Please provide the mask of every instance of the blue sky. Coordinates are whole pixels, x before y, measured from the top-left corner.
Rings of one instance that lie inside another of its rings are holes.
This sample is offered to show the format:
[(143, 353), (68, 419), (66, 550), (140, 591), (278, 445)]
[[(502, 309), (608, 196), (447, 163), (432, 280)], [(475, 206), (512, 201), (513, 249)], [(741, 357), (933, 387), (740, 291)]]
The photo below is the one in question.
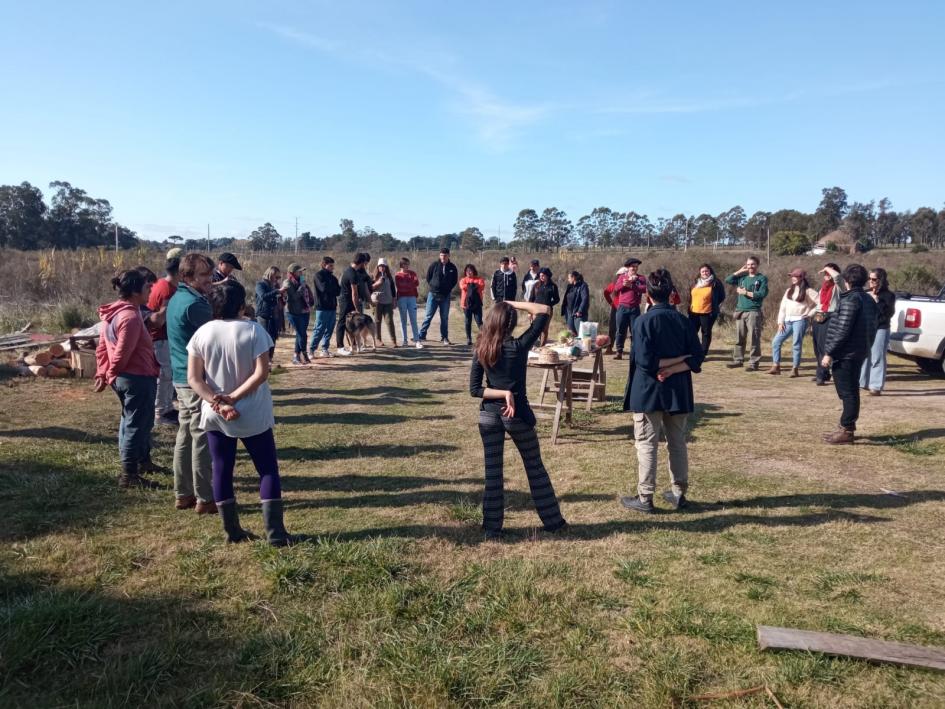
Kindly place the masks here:
[(355, 2), (202, 2), (185, 3), (88, 2), (4, 3), (0, 9), (0, 184), (65, 180), (113, 203), (116, 219), (150, 238), (203, 235), (242, 236), (267, 220), (291, 236), (297, 216), (301, 231), (330, 234), (342, 217), (403, 237), (456, 231), (472, 225), (507, 239), (519, 209), (558, 206), (575, 220), (598, 205), (661, 216), (722, 211), (738, 203), (746, 209), (815, 208), (823, 186), (841, 185), (855, 201), (889, 197), (898, 210), (945, 202), (945, 42), (945, 2), (665, 2)]

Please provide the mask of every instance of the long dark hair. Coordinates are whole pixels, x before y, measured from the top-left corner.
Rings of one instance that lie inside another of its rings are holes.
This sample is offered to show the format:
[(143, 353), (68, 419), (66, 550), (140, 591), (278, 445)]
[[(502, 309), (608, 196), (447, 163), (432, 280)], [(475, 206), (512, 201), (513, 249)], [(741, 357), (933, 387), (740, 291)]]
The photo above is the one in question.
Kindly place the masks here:
[(808, 280), (806, 275), (800, 276), (795, 291), (795, 286), (793, 283), (787, 290), (787, 297), (800, 303), (804, 302), (807, 291), (810, 287)]
[(872, 269), (872, 273), (876, 273), (880, 284), (877, 293), (885, 292), (889, 291), (888, 275), (886, 269), (879, 267)]
[(470, 269), (472, 272), (472, 277), (478, 277), (478, 271), (475, 265), (471, 263), (467, 263), (464, 267), (463, 271), (464, 277), (468, 277), (467, 273)]
[(475, 353), (478, 360), (484, 367), (490, 368), (495, 366), (501, 355), (503, 343), (514, 330), (517, 324), (517, 311), (505, 301), (499, 301), (490, 309), (484, 320), (483, 325), (478, 337)]

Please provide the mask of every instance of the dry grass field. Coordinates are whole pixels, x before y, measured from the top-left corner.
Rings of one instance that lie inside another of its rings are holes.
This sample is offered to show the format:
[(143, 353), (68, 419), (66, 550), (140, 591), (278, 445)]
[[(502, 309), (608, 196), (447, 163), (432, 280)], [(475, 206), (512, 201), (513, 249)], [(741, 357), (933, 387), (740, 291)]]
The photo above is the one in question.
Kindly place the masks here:
[[(608, 361), (610, 401), (579, 414), (554, 448), (542, 423), (543, 455), (573, 531), (561, 538), (541, 532), (513, 446), (506, 451), (507, 542), (484, 542), (479, 530), (482, 465), (475, 402), (467, 393), (468, 351), (462, 348), (392, 349), (280, 371), (272, 378), (288, 528), (316, 539), (289, 549), (223, 544), (219, 519), (174, 510), (172, 491), (119, 491), (114, 483), (118, 410), (113, 395), (92, 393), (85, 381), (9, 380), (0, 383), (0, 694), (1, 706), (560, 706), (693, 707), (692, 695), (768, 684), (786, 707), (939, 707), (945, 705), (945, 674), (810, 654), (758, 652), (754, 637), (756, 624), (793, 626), (945, 647), (945, 385), (893, 358), (887, 393), (865, 399), (857, 446), (832, 448), (820, 443), (820, 433), (835, 426), (840, 408), (833, 389), (797, 379), (724, 369), (726, 332), (696, 382), (698, 409), (691, 422), (691, 511), (640, 517), (617, 503), (636, 482), (636, 462), (628, 415), (619, 410), (627, 363)], [(245, 526), (262, 531), (254, 471), (241, 452), (237, 486)], [(170, 466), (173, 429), (157, 428), (155, 459)], [(771, 707), (761, 694), (711, 706)], [(281, 340), (278, 357), (287, 362), (289, 340)], [(462, 328), (454, 307), (452, 332)]]

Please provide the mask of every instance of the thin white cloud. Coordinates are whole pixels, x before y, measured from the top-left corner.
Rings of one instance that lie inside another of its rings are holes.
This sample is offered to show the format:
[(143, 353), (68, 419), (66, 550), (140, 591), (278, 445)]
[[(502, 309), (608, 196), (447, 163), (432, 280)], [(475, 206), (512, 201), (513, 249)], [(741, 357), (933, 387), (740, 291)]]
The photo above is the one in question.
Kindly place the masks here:
[(455, 64), (454, 57), (442, 54), (420, 58), (417, 50), (404, 47), (392, 49), (363, 48), (323, 37), (282, 25), (260, 24), (258, 26), (284, 38), (332, 55), (342, 55), (371, 65), (417, 73), (433, 81), (453, 95), (448, 105), (453, 112), (464, 117), (471, 125), (481, 143), (491, 150), (501, 151), (507, 149), (515, 137), (528, 127), (537, 123), (547, 116), (551, 109), (550, 104), (532, 104), (508, 101), (500, 98), (489, 88), (462, 76), (460, 72), (447, 68)]

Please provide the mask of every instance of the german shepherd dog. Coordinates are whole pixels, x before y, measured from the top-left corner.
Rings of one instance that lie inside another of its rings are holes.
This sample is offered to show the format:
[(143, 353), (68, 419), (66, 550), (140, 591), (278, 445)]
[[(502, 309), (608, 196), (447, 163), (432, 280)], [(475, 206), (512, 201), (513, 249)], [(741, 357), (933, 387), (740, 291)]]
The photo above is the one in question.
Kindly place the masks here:
[(376, 326), (373, 318), (369, 315), (356, 312), (352, 312), (347, 315), (345, 320), (346, 342), (349, 349), (353, 352), (361, 352), (367, 349), (367, 336), (370, 336), (372, 343), (372, 350), (376, 350)]

